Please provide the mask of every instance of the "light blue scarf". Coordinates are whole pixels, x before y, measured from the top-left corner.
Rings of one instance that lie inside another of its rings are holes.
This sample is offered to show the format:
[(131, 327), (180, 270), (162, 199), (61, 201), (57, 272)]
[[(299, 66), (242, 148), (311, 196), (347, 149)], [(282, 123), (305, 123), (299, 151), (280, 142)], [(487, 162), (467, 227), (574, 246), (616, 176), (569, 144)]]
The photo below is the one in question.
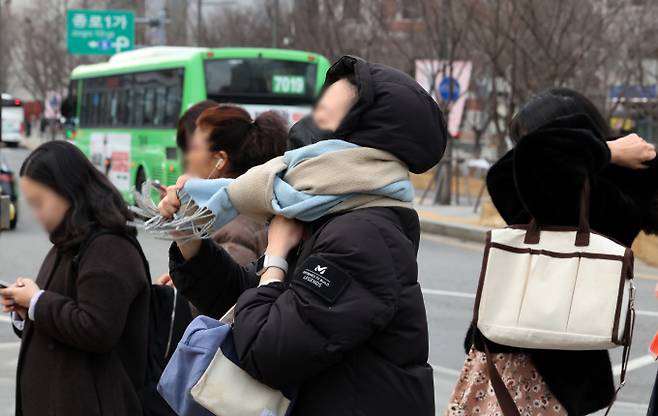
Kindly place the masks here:
[[(367, 189), (356, 194), (352, 193), (338, 194), (315, 194), (297, 189), (285, 180), (286, 174), (298, 168), (304, 168), (302, 162), (332, 152), (359, 148), (359, 146), (342, 140), (324, 140), (308, 146), (286, 152), (279, 161), (270, 161), (278, 163), (282, 161), (285, 166), (273, 175), (270, 215), (280, 215), (306, 222), (313, 221), (335, 211), (337, 206), (357, 196), (378, 196), (401, 202), (408, 203), (412, 202), (414, 197), (413, 186), (408, 178), (385, 184), (375, 189)], [(228, 223), (240, 214), (231, 200), (229, 187), (238, 179), (190, 179), (185, 183), (184, 190), (194, 201), (200, 207), (206, 207), (216, 216), (213, 228), (217, 229)], [(327, 166), (327, 175), (321, 179), (331, 181), (331, 166)], [(253, 189), (249, 192), (269, 192), (269, 190)], [(266, 166), (266, 164), (253, 168), (258, 169)]]

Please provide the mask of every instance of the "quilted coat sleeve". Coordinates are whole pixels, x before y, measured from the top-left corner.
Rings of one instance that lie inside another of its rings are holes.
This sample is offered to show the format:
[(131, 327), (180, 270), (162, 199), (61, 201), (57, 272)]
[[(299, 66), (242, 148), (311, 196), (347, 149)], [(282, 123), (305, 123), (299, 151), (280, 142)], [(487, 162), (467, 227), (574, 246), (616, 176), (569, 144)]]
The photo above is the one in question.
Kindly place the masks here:
[(346, 215), (335, 218), (323, 229), (312, 247), (311, 253), (289, 278), (289, 289), (279, 283), (247, 290), (240, 298), (237, 304), (234, 331), (235, 345), (243, 367), (258, 380), (280, 390), (290, 389), (341, 360), (344, 354), (365, 343), (374, 333), (388, 324), (395, 315), (401, 288), (387, 243), (380, 232), (377, 225), (366, 220), (352, 221)]
[(169, 262), (170, 274), (176, 287), (185, 298), (189, 301), (203, 314), (218, 319), (233, 306), (242, 292), (257, 285), (259, 279), (251, 266), (244, 267), (237, 263), (226, 250), (211, 240), (204, 240), (197, 255), (186, 261), (174, 242), (170, 249), (170, 258)]

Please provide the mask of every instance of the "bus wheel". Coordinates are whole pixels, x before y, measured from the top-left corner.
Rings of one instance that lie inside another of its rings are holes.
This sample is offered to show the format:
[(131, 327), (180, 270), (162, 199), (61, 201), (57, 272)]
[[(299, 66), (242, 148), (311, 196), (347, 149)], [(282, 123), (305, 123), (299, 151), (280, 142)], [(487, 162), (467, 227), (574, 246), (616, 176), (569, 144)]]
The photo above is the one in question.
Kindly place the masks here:
[(146, 175), (144, 169), (140, 166), (138, 169), (136, 176), (135, 185), (135, 189), (139, 192), (141, 193), (143, 183), (147, 180)]

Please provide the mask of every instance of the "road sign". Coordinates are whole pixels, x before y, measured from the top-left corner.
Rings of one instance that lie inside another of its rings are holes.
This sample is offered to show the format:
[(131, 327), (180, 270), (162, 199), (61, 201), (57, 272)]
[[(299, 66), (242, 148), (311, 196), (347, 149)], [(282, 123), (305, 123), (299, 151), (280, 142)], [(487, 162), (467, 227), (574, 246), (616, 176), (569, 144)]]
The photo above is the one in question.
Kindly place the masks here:
[(69, 9), (67, 13), (67, 44), (68, 50), (71, 54), (88, 55), (111, 55), (123, 51), (134, 49), (134, 25), (135, 19), (133, 11), (111, 10)]
[(448, 76), (442, 79), (438, 87), (439, 96), (445, 101), (457, 101), (460, 96), (460, 90), (461, 88), (458, 80), (452, 77)]
[(448, 119), (448, 129), (451, 135), (456, 136), (459, 134), (463, 114), (472, 71), (472, 63), (467, 61), (416, 60), (416, 80), (429, 92), (438, 100), (450, 103)]

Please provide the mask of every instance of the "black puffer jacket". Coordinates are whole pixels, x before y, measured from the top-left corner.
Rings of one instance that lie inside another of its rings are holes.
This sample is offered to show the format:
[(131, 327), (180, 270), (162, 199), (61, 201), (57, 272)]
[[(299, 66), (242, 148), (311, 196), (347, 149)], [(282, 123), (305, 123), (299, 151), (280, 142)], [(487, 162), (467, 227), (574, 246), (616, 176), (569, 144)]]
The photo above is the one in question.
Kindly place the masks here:
[(256, 288), (258, 278), (252, 268), (242, 268), (221, 248), (209, 241), (205, 241), (199, 254), (185, 262), (174, 244), (170, 253), (170, 272), (177, 289), (203, 313), (219, 317), (237, 300), (234, 333), (236, 347), (244, 368), (256, 378), (271, 386), (284, 391), (299, 389), (294, 415), (328, 415), (434, 415), (432, 368), (428, 364), (428, 337), (426, 317), (421, 289), (417, 281), (416, 255), (419, 241), (418, 217), (414, 211), (402, 208), (368, 208), (321, 220), (309, 225), (314, 235), (309, 241), (312, 247), (302, 247), (311, 254), (295, 265), (284, 284), (273, 284)]
[[(603, 138), (598, 136), (596, 127), (585, 114), (576, 114), (558, 119), (523, 137), (518, 144), (492, 167), (487, 177), (487, 187), (495, 206), (508, 224), (528, 224), (531, 213), (542, 224), (575, 226), (578, 222), (579, 198), (586, 177), (591, 183), (590, 222), (592, 229), (613, 238), (629, 247), (641, 229), (655, 233), (658, 222), (651, 216), (655, 211), (655, 196), (658, 185), (658, 170), (654, 161), (648, 170), (631, 170), (610, 164), (610, 151)], [(567, 410), (570, 416), (585, 415), (607, 406), (614, 396), (614, 384), (608, 351), (580, 351), (526, 350), (551, 391)], [(475, 341), (475, 348), (482, 351), (483, 346), (471, 327), (466, 339), (466, 349)], [(512, 352), (520, 350), (491, 343), (491, 351)]]
[[(299, 389), (293, 414), (307, 416), (434, 415), (433, 371), (428, 363), (428, 332), (423, 298), (417, 279), (416, 257), (419, 240), (419, 221), (415, 211), (403, 208), (378, 207), (361, 209), (309, 223), (313, 237), (303, 244), (304, 255), (288, 275), (285, 282), (256, 288), (258, 278), (251, 269), (238, 266), (225, 251), (205, 241), (199, 254), (185, 263), (174, 244), (170, 254), (170, 274), (179, 290), (203, 312), (219, 316), (237, 300), (234, 331), (235, 345), (244, 368), (258, 380), (284, 391)], [(438, 162), (445, 148), (446, 132), (444, 120), (436, 103), (414, 80), (397, 70), (351, 57), (342, 57), (327, 73), (327, 86), (347, 73), (353, 73), (359, 90), (359, 100), (334, 136), (360, 145), (389, 151), (408, 165), (413, 172), (426, 170)]]

